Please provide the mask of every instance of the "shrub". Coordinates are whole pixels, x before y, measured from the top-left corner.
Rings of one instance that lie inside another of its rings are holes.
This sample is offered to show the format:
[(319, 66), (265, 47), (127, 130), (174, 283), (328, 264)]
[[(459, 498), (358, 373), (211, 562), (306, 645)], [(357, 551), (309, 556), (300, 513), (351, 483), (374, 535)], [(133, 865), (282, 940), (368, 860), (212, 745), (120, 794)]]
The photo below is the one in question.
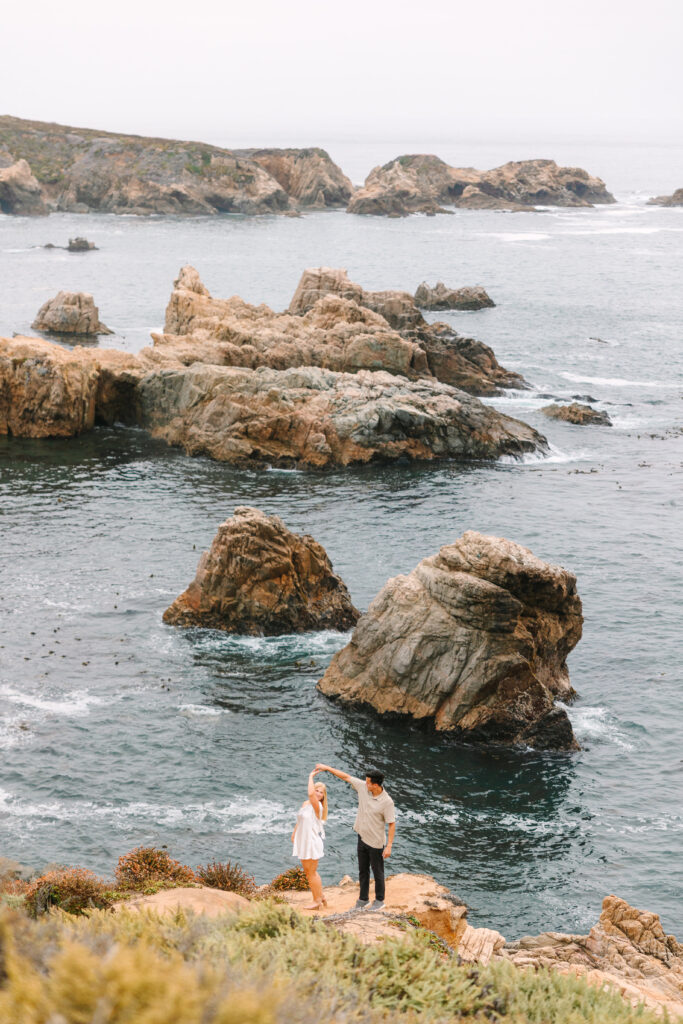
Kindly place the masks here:
[(247, 897), (251, 896), (256, 891), (256, 885), (254, 877), (243, 870), (238, 863), (233, 864), (229, 861), (224, 864), (214, 861), (204, 866), (198, 866), (195, 871), (196, 878), (206, 886), (230, 892), (234, 892)]
[(116, 881), (121, 888), (138, 890), (155, 882), (170, 882), (180, 885), (195, 883), (196, 878), (191, 868), (170, 857), (167, 851), (151, 847), (138, 847), (119, 858), (116, 873)]
[(309, 890), (309, 885), (305, 873), (301, 867), (292, 867), (274, 878), (269, 887), (272, 891), (303, 890)]
[(80, 868), (63, 868), (50, 871), (29, 883), (24, 894), (24, 903), (30, 915), (36, 917), (53, 907), (57, 907), (71, 914), (79, 914), (91, 909), (108, 909), (113, 901), (107, 883), (89, 870)]

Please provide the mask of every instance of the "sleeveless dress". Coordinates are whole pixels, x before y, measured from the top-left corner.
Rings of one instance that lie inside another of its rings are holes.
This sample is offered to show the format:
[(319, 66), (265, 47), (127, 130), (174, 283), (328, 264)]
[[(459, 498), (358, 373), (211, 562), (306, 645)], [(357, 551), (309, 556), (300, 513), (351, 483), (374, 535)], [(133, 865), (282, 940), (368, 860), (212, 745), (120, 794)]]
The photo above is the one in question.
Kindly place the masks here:
[(320, 860), (324, 855), (323, 841), (325, 837), (323, 822), (317, 816), (311, 804), (307, 801), (297, 814), (297, 823), (293, 846), (293, 857), (303, 860)]

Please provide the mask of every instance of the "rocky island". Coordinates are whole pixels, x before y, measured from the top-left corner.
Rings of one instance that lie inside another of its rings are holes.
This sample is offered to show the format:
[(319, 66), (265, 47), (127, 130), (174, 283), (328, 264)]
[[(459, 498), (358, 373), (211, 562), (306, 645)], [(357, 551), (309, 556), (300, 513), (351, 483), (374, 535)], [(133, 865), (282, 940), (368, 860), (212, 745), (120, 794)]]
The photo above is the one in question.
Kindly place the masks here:
[(318, 685), (321, 692), (346, 704), (367, 705), (381, 714), (407, 716), (471, 742), (520, 743), (540, 749), (578, 750), (566, 710), (555, 705), (556, 698), (566, 701), (574, 697), (565, 659), (581, 637), (583, 617), (574, 574), (544, 562), (527, 549), (508, 540), (468, 531), (456, 543), (442, 547), (437, 555), (424, 559), (410, 574), (389, 580), (361, 617), (348, 645), (335, 655)]
[(683, 206), (683, 188), (678, 188), (670, 195), (666, 195), (652, 198), (648, 200), (648, 205), (654, 205), (664, 207), (678, 207)]
[(235, 509), (234, 516), (221, 524), (209, 550), (201, 556), (195, 579), (164, 613), (164, 623), (186, 627), (195, 626), (218, 629), (233, 633), (261, 636), (330, 629), (344, 631), (354, 626), (360, 614), (353, 606), (346, 586), (334, 572), (324, 548), (308, 535), (300, 536), (289, 531), (277, 516), (268, 516), (258, 509), (242, 506)]
[(348, 213), (393, 216), (405, 216), (412, 213), (430, 213), (449, 212), (443, 208), (508, 210), (517, 211), (543, 206), (582, 207), (616, 202), (602, 180), (579, 168), (560, 167), (553, 160), (531, 160), (511, 162), (489, 171), (452, 167), (436, 156), (420, 154), (400, 156), (380, 167), (374, 168), (365, 180), (364, 186), (355, 192), (348, 205)]
[(144, 137), (68, 126), (4, 116), (0, 118), (0, 211), (7, 213), (44, 214), (52, 210), (82, 213), (94, 211), (115, 213), (191, 215), (225, 213), (255, 214), (284, 212), (301, 208), (345, 206), (353, 190), (351, 183), (322, 149), (233, 151), (202, 143)]

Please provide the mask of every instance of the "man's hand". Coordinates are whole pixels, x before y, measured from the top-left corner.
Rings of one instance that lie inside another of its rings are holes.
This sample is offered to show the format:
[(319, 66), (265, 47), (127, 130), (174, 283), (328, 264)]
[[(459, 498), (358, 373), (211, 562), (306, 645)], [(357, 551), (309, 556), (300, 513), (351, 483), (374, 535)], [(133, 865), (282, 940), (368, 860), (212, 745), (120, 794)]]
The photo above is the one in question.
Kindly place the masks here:
[(319, 763), (315, 766), (315, 771), (328, 771), (329, 767), (323, 764)]
[(389, 858), (391, 854), (391, 846), (386, 846), (383, 851), (383, 859), (385, 860)]

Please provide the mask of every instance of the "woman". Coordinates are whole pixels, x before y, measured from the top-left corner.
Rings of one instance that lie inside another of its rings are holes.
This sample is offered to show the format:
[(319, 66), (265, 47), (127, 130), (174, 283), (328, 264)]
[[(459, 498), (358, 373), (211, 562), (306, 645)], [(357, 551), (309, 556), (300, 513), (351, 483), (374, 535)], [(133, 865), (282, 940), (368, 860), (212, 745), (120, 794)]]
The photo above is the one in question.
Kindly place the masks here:
[(327, 819), (328, 813), (327, 790), (323, 783), (313, 781), (318, 770), (312, 770), (308, 780), (308, 799), (302, 804), (291, 839), (293, 844), (293, 856), (300, 859), (314, 900), (313, 904), (304, 908), (316, 910), (327, 904), (318, 870), (318, 862), (324, 855), (323, 841), (325, 837), (323, 822)]

